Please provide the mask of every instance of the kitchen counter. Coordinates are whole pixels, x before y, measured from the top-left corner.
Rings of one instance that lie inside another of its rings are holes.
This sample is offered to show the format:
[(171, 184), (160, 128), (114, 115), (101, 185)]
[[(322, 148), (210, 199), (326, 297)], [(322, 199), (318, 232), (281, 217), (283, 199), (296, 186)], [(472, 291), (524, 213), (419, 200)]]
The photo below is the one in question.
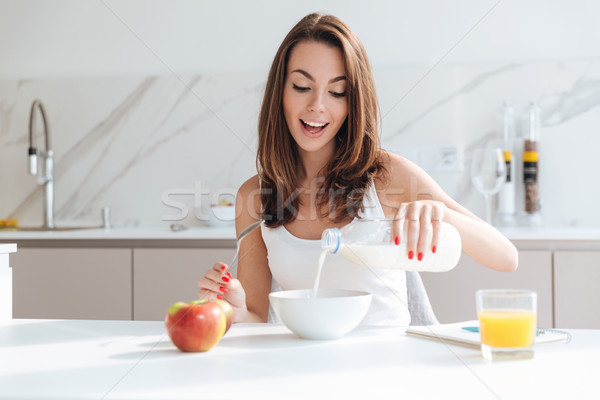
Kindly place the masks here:
[(98, 229), (79, 229), (56, 231), (24, 231), (5, 229), (0, 230), (0, 240), (10, 239), (21, 240), (62, 240), (66, 239), (75, 240), (87, 240), (91, 239), (96, 240), (120, 240), (139, 239), (162, 240), (180, 240), (227, 239), (235, 239), (235, 227), (233, 225), (226, 227), (192, 227), (185, 230), (173, 232), (169, 227), (147, 227)]
[(572, 341), (567, 344), (560, 343), (537, 345), (534, 359), (497, 362), (484, 361), (478, 350), (407, 336), (401, 327), (360, 327), (343, 338), (335, 341), (313, 341), (300, 339), (283, 326), (264, 324), (235, 324), (217, 346), (205, 353), (184, 353), (177, 350), (168, 339), (163, 322), (60, 320), (12, 320), (0, 323), (0, 399), (67, 399), (243, 399), (380, 398), (438, 399), (443, 398), (478, 399), (520, 399), (559, 398), (598, 399), (600, 395), (596, 377), (600, 374), (600, 330), (570, 330)]
[(498, 229), (510, 240), (560, 240), (573, 241), (596, 240), (600, 241), (600, 227), (546, 227), (542, 228), (526, 227), (502, 227)]
[(36, 231), (0, 230), (0, 243), (17, 243), (23, 247), (162, 247), (190, 247), (235, 248), (236, 231), (233, 225), (225, 227), (191, 227), (185, 230), (173, 232), (169, 227), (147, 227), (99, 229), (85, 229), (54, 231)]
[[(185, 230), (174, 232), (167, 226), (155, 226), (102, 229), (83, 229), (56, 231), (24, 231), (5, 229), (0, 229), (0, 242), (11, 240), (151, 240), (230, 240), (235, 239), (235, 227), (231, 225), (226, 227), (191, 227)], [(566, 240), (570, 241), (587, 240), (600, 240), (600, 227), (499, 227), (500, 231), (511, 240)]]
[(595, 251), (600, 250), (600, 227), (545, 227), (541, 228), (535, 227), (506, 227), (499, 229), (507, 238), (511, 240), (519, 250), (580, 251), (578, 250), (591, 251)]
[[(168, 226), (160, 227), (135, 227), (131, 228), (91, 229), (54, 231), (28, 231), (0, 230), (0, 243), (15, 243), (24, 248), (64, 247), (81, 248), (235, 248), (235, 229), (233, 225), (228, 227), (192, 227), (182, 231), (173, 232)], [(592, 227), (549, 227), (541, 228), (519, 227), (499, 228), (501, 232), (515, 244), (519, 250), (600, 250), (600, 228)]]

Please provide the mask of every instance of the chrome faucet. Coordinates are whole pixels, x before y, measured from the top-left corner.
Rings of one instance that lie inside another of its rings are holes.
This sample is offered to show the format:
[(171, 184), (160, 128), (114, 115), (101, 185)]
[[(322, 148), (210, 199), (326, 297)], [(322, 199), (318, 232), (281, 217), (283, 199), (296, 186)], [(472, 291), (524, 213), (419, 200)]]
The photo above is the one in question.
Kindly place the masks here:
[[(34, 176), (38, 176), (38, 156), (43, 159), (41, 175), (41, 183), (44, 187), (43, 216), (44, 219), (43, 228), (55, 228), (53, 214), (54, 207), (53, 172), (53, 150), (51, 150), (50, 132), (47, 121), (45, 110), (40, 100), (34, 100), (31, 109), (29, 124), (29, 147), (28, 151), (29, 161), (29, 173)], [(34, 130), (36, 111), (41, 115), (44, 129), (45, 151), (35, 148)]]

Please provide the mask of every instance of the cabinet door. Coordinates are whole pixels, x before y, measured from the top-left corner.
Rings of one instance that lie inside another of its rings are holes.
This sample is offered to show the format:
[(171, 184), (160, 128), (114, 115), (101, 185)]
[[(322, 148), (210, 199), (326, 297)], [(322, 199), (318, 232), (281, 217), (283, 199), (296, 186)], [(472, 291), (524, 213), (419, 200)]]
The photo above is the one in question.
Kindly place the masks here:
[(198, 298), (198, 279), (203, 276), (205, 271), (213, 266), (215, 262), (220, 261), (227, 263), (233, 259), (236, 249), (134, 249), (134, 320), (164, 320), (168, 308), (177, 301), (187, 302)]
[(10, 258), (13, 271), (13, 318), (84, 319), (101, 319), (128, 320), (132, 319), (131, 272), (131, 249), (71, 248), (21, 248)]
[(597, 309), (600, 304), (600, 251), (555, 251), (554, 256), (554, 279), (555, 301), (555, 319), (557, 328), (600, 329), (600, 314)]
[(458, 265), (452, 270), (444, 273), (421, 273), (428, 294), (434, 311), (440, 323), (448, 323), (466, 320), (477, 319), (475, 301), (475, 292), (479, 289), (507, 288), (512, 289), (528, 289), (536, 291), (538, 295), (538, 325), (544, 327), (553, 327), (552, 292), (552, 255), (550, 251), (519, 251), (519, 266), (517, 271), (511, 273), (494, 271), (482, 266), (463, 253)]

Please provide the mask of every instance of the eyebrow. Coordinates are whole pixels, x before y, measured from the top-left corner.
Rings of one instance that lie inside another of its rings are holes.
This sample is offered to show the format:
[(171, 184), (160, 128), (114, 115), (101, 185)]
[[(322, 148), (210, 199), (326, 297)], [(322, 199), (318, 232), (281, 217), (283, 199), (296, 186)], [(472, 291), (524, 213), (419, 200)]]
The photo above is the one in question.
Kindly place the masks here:
[[(295, 69), (297, 70), (293, 70), (292, 73), (296, 72), (301, 74), (305, 76), (308, 79), (314, 82), (314, 78), (307, 72), (301, 69)], [(339, 76), (329, 80), (328, 84), (329, 83), (334, 83), (342, 80), (346, 80), (346, 77), (344, 76)]]

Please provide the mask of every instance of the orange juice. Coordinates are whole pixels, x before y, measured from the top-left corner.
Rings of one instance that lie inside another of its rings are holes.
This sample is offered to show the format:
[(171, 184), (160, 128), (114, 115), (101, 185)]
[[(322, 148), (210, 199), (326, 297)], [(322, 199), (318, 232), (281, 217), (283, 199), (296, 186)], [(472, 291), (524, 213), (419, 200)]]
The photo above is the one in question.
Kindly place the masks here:
[(485, 310), (478, 313), (480, 327), (481, 343), (496, 348), (511, 348), (530, 347), (533, 343), (534, 338), (537, 326), (537, 313), (532, 311), (508, 310)]

